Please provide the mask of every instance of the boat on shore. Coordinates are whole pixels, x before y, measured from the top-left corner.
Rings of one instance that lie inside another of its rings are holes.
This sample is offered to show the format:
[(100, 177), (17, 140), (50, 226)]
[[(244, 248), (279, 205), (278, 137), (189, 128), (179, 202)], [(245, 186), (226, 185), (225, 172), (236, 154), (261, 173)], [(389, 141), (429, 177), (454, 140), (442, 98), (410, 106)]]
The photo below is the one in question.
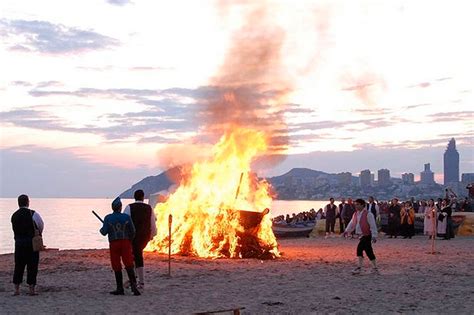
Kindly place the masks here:
[(286, 222), (278, 223), (273, 223), (272, 228), (274, 233), (277, 238), (289, 238), (308, 237), (313, 230), (315, 226), (315, 222), (313, 220), (312, 222), (292, 224), (287, 224)]

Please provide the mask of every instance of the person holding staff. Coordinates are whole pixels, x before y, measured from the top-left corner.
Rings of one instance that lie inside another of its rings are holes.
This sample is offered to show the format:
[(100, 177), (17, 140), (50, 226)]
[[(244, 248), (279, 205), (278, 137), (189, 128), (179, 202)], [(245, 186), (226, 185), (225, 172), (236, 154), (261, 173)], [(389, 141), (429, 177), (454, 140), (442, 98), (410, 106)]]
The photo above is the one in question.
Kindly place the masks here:
[(132, 252), (132, 243), (131, 243), (135, 236), (135, 227), (129, 215), (121, 213), (122, 205), (120, 198), (117, 197), (112, 203), (112, 207), (113, 213), (105, 216), (102, 228), (101, 227), (100, 232), (103, 236), (108, 235), (111, 263), (115, 276), (117, 287), (115, 291), (109, 292), (114, 295), (124, 295), (123, 281), (121, 260), (122, 260), (128, 275), (131, 289), (134, 295), (141, 295), (137, 288), (134, 268), (134, 264)]

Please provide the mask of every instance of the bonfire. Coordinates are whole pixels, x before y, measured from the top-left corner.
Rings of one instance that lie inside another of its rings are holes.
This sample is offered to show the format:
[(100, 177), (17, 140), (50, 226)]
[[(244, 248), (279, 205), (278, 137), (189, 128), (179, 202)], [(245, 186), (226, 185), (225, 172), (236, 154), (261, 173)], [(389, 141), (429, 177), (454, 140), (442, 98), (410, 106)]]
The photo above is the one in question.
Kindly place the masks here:
[(276, 239), (273, 233), (269, 210), (272, 200), (269, 190), (269, 184), (251, 172), (251, 163), (260, 155), (266, 152), (268, 140), (263, 132), (245, 128), (236, 127), (222, 135), (218, 143), (214, 145), (211, 158), (205, 161), (195, 163), (188, 170), (184, 169), (183, 179), (176, 191), (163, 203), (157, 204), (154, 210), (157, 218), (158, 233), (148, 245), (146, 250), (168, 253), (169, 248), (168, 237), (168, 218), (170, 214), (173, 216), (171, 254), (188, 255), (207, 258), (255, 258), (264, 259), (275, 258), (279, 256)]

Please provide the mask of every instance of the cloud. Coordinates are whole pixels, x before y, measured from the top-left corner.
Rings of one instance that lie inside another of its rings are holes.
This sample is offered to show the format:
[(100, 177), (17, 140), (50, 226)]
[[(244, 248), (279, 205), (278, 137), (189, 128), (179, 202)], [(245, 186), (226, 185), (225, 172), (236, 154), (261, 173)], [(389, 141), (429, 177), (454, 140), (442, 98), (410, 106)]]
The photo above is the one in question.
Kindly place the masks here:
[(463, 121), (472, 121), (474, 118), (474, 111), (460, 111), (456, 112), (443, 112), (432, 114), (429, 115), (433, 122), (442, 122)]
[(452, 80), (452, 77), (441, 77), (439, 78), (433, 79), (430, 81), (426, 81), (420, 82), (406, 86), (409, 88), (420, 88), (425, 89), (423, 88), (428, 88), (436, 84), (446, 81)]
[(175, 68), (171, 67), (167, 67), (149, 66), (134, 66), (136, 67), (132, 67), (128, 68), (128, 70), (133, 71), (165, 71), (172, 70)]
[[(83, 88), (75, 90), (43, 89), (34, 88), (28, 93), (35, 97), (62, 96), (73, 96), (82, 98), (89, 97), (104, 97), (119, 100), (133, 100), (141, 104), (149, 106), (148, 110), (137, 113), (128, 113), (121, 115), (111, 114), (105, 118), (114, 119), (123, 126), (123, 121), (132, 118), (137, 122), (149, 125), (154, 122), (149, 119), (153, 119), (163, 125), (169, 124), (179, 124), (186, 131), (196, 130), (198, 126), (207, 126), (205, 133), (201, 139), (207, 139), (211, 142), (213, 138), (208, 138), (212, 133), (222, 135), (221, 129), (229, 122), (245, 127), (250, 127), (262, 130), (276, 130), (282, 127), (275, 122), (281, 122), (284, 114), (305, 114), (312, 113), (311, 109), (303, 108), (296, 104), (287, 104), (280, 108), (275, 108), (270, 100), (281, 91), (265, 89), (263, 85), (244, 85), (236, 87), (216, 86), (204, 86), (193, 89), (181, 88), (172, 88), (160, 90), (120, 88), (110, 89)], [(278, 141), (274, 141), (277, 146)]]
[(115, 39), (95, 32), (91, 30), (84, 30), (72, 27), (68, 27), (61, 24), (53, 24), (47, 21), (27, 20), (0, 20), (0, 26), (5, 29), (1, 36), (11, 38), (16, 42), (9, 49), (54, 54), (62, 54), (77, 53), (96, 50), (107, 49), (119, 45), (119, 41)]
[(396, 121), (387, 120), (383, 118), (378, 118), (376, 119), (362, 119), (354, 120), (334, 121), (328, 120), (322, 121), (302, 122), (304, 123), (293, 124), (289, 126), (289, 130), (293, 132), (308, 130), (338, 129), (355, 130), (365, 129), (370, 128), (378, 128), (390, 126), (396, 124), (400, 123), (400, 120)]
[(32, 83), (25, 81), (15, 81), (11, 82), (12, 85), (17, 86), (29, 87), (33, 85)]
[(0, 112), (0, 118), (3, 123), (21, 127), (44, 130), (78, 133), (86, 133), (102, 135), (106, 140), (116, 140), (137, 137), (144, 142), (150, 142), (152, 138), (156, 140), (160, 139), (160, 143), (176, 142), (181, 134), (197, 130), (197, 125), (189, 115), (193, 112), (179, 104), (177, 105), (170, 103), (168, 107), (164, 106), (146, 111), (121, 114), (113, 114), (102, 116), (112, 125), (105, 127), (91, 124), (77, 127), (71, 127), (67, 121), (49, 112), (32, 109), (22, 109)]
[(117, 195), (145, 176), (151, 175), (153, 170), (142, 166), (138, 166), (125, 169), (101, 163), (92, 162), (79, 156), (69, 149), (54, 149), (29, 145), (20, 147), (0, 149), (0, 174), (0, 197), (16, 197), (24, 192), (32, 197), (111, 197)]
[(107, 0), (107, 4), (108, 3), (112, 5), (119, 6), (123, 6), (128, 4), (132, 4), (132, 1), (128, 0)]
[(158, 96), (160, 95), (159, 91), (155, 90), (143, 89), (129, 89), (125, 88), (109, 89), (85, 88), (80, 89), (71, 91), (69, 90), (46, 90), (34, 89), (28, 92), (30, 95), (36, 97), (59, 96), (69, 96), (84, 97), (101, 96), (118, 99), (138, 99), (145, 96)]

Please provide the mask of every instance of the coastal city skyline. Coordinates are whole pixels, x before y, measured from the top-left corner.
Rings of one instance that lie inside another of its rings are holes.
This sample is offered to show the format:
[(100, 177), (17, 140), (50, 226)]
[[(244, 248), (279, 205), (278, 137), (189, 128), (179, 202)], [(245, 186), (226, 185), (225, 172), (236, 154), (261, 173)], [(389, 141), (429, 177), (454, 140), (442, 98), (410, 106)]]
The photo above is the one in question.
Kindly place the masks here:
[[(414, 173), (416, 181), (425, 163), (430, 163), (436, 182), (443, 183), (443, 155), (448, 140), (455, 137), (460, 158), (459, 173), (471, 173), (474, 168), (473, 92), (474, 72), (474, 47), (467, 45), (458, 30), (473, 29), (469, 2), (459, 2), (455, 7), (448, 1), (435, 2), (309, 1), (296, 5), (282, 1), (200, 1), (196, 4), (178, 0), (171, 3), (136, 1), (84, 1), (80, 2), (7, 0), (0, 3), (0, 97), (2, 101), (0, 112), (0, 195), (13, 197), (25, 191), (36, 197), (96, 197), (113, 195), (146, 176), (158, 174), (173, 166), (208, 158), (222, 132), (220, 119), (232, 118), (243, 123), (274, 129), (268, 136), (279, 145), (281, 150), (255, 164), (255, 171), (264, 177), (277, 176), (299, 166), (332, 173), (348, 171), (354, 174), (366, 169), (390, 169), (391, 176), (400, 177), (404, 173)], [(225, 115), (208, 111), (217, 94), (230, 109)], [(241, 93), (237, 98), (219, 94), (225, 87)], [(457, 18), (439, 24), (439, 18), (448, 11)], [(37, 185), (47, 178), (49, 185)], [(249, 102), (245, 107), (237, 101)]]

